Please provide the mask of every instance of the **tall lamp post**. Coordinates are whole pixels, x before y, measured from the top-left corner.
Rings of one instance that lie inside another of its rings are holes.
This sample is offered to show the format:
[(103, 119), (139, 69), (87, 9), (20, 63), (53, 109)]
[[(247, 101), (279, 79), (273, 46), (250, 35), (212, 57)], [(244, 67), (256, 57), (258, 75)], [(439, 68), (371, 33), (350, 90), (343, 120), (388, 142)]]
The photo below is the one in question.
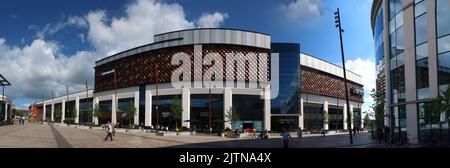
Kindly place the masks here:
[[(343, 42), (342, 38), (342, 34), (344, 31), (341, 26), (341, 22), (339, 8), (337, 8), (337, 10), (335, 13), (335, 19), (336, 27), (339, 29), (340, 41), (341, 52), (343, 69), (344, 80), (345, 90), (346, 103), (347, 109), (347, 126), (349, 130), (350, 144), (353, 144), (353, 140), (351, 128), (351, 119), (350, 108), (348, 94), (348, 90), (346, 72), (345, 62), (344, 53)], [(350, 119), (348, 119), (349, 117)]]

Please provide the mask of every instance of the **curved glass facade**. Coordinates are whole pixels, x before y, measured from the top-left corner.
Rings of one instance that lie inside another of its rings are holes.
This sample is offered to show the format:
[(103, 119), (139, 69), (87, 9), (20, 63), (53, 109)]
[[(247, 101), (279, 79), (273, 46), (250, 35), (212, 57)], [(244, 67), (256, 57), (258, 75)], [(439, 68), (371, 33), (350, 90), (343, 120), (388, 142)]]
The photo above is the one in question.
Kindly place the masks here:
[(391, 126), (393, 132), (401, 132), (403, 128), (406, 128), (406, 106), (402, 103), (406, 103), (405, 88), (405, 37), (404, 18), (402, 9), (404, 5), (404, 0), (391, 0), (389, 4), (389, 44), (390, 48), (389, 52), (390, 64), (389, 68), (390, 84), (390, 88), (391, 106), (391, 117)]
[(428, 24), (427, 6), (428, 0), (422, 0), (415, 3), (414, 7), (415, 23), (415, 35), (416, 57), (416, 73), (417, 99), (423, 99), (430, 98), (429, 81), (429, 73), (428, 50)]

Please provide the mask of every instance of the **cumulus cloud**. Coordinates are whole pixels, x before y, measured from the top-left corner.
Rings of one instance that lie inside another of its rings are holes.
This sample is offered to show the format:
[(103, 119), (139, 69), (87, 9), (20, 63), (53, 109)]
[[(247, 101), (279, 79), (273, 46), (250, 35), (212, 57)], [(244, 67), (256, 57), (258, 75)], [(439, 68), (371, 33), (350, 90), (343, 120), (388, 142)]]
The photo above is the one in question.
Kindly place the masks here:
[(126, 16), (117, 18), (112, 18), (110, 22), (108, 20), (106, 11), (102, 10), (94, 11), (90, 12), (86, 17), (89, 24), (88, 37), (90, 41), (99, 52), (109, 55), (131, 48), (153, 42), (153, 36), (158, 33), (172, 31), (194, 27), (194, 23), (190, 21), (186, 20), (183, 7), (177, 4), (171, 4), (159, 2), (152, 0), (137, 0), (126, 7)]
[(223, 23), (226, 18), (228, 18), (228, 14), (226, 13), (222, 13), (216, 12), (212, 14), (208, 13), (203, 13), (201, 17), (196, 21), (197, 26), (201, 28), (213, 28), (218, 27)]
[(288, 4), (283, 4), (279, 7), (279, 11), (290, 21), (292, 22), (307, 21), (305, 20), (312, 21), (320, 17), (324, 6), (323, 2), (320, 0), (298, 0), (291, 2)]
[[(88, 24), (87, 25), (87, 21), (82, 17), (76, 16), (69, 16), (66, 21), (55, 24), (50, 24), (52, 23), (46, 24), (46, 26), (41, 30), (37, 31), (36, 36), (37, 38), (44, 39), (46, 36), (55, 34), (68, 26), (76, 26), (84, 28), (86, 28)], [(35, 25), (31, 25), (30, 24), (29, 29), (37, 29)]]
[(362, 76), (362, 80), (364, 87), (364, 99), (365, 103), (362, 107), (362, 111), (371, 111), (370, 107), (373, 103), (374, 101), (370, 96), (372, 89), (375, 89), (376, 85), (376, 72), (375, 63), (374, 59), (370, 59), (368, 58), (366, 59), (358, 58), (354, 60), (347, 60), (345, 65), (347, 69), (353, 72)]
[(55, 96), (65, 94), (65, 84), (70, 83), (70, 88), (68, 89), (72, 91), (82, 89), (85, 80), (92, 82), (93, 76), (93, 69), (88, 67), (93, 67), (93, 62), (97, 59), (91, 52), (79, 52), (72, 56), (66, 56), (60, 53), (60, 49), (57, 43), (47, 41), (40, 39), (33, 40), (31, 44), (27, 45), (22, 48), (15, 46), (10, 46), (7, 44), (5, 39), (0, 39), (0, 72), (11, 82), (13, 86), (8, 88), (8, 94), (16, 98), (33, 98), (49, 97), (53, 88), (55, 91)]
[[(73, 92), (84, 89), (84, 81), (87, 79), (92, 89), (94, 75), (93, 68), (96, 60), (118, 52), (153, 42), (153, 36), (158, 33), (198, 27), (219, 27), (229, 15), (216, 12), (212, 14), (205, 13), (197, 19), (190, 21), (186, 18), (183, 7), (176, 3), (169, 3), (153, 0), (136, 0), (125, 6), (125, 15), (120, 17), (108, 17), (106, 10), (97, 10), (91, 11), (82, 16), (71, 16), (58, 23), (52, 23), (46, 24), (44, 28), (40, 30), (38, 25), (30, 25), (27, 27), (31, 30), (37, 31), (35, 39), (29, 44), (22, 47), (7, 44), (5, 39), (0, 38), (0, 72), (15, 85), (7, 90), (8, 94), (16, 98), (32, 99), (44, 97), (47, 98), (51, 96), (51, 90), (54, 90), (56, 96), (66, 94), (66, 84), (69, 84), (69, 90)], [(61, 31), (70, 26), (74, 26), (86, 30), (86, 32), (80, 33), (74, 38), (78, 38), (83, 42), (89, 42), (93, 47), (93, 51), (79, 51), (72, 55), (66, 55), (62, 53), (61, 46), (65, 45), (45, 38)]]

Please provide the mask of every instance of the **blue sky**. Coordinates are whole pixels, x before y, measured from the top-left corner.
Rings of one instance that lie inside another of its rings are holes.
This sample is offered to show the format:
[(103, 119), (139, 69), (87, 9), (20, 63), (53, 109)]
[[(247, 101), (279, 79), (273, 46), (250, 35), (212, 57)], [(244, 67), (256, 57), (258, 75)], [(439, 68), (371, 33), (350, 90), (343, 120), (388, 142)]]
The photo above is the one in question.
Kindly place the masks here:
[[(364, 78), (367, 91), (374, 86), (375, 73), (374, 58), (374, 47), (370, 22), (370, 12), (372, 0), (250, 0), (246, 1), (228, 0), (197, 1), (193, 0), (170, 0), (164, 1), (142, 0), (128, 0), (124, 1), (114, 0), (87, 0), (67, 1), (47, 0), (35, 1), (16, 0), (3, 2), (0, 8), (0, 65), (0, 73), (11, 80), (14, 86), (7, 89), (6, 93), (12, 96), (18, 108), (31, 103), (38, 97), (50, 97), (51, 88), (55, 89), (56, 94), (63, 94), (65, 90), (64, 84), (69, 83), (71, 92), (81, 88), (86, 78), (92, 86), (93, 68), (85, 68), (91, 66), (94, 61), (113, 53), (127, 49), (134, 45), (152, 42), (152, 34), (167, 31), (185, 28), (202, 27), (217, 27), (246, 29), (266, 33), (272, 35), (272, 42), (289, 42), (300, 43), (301, 51), (315, 56), (336, 64), (341, 64), (338, 32), (334, 25), (334, 12), (338, 6), (341, 11), (342, 23), (345, 30), (344, 37), (345, 51), (348, 67), (358, 73), (373, 73), (373, 77)], [(76, 67), (67, 65), (76, 61), (85, 67)], [(42, 68), (42, 66), (55, 66), (56, 68)], [(370, 99), (366, 105), (371, 105)], [(123, 28), (127, 25), (132, 28)], [(366, 101), (369, 93), (366, 92)]]

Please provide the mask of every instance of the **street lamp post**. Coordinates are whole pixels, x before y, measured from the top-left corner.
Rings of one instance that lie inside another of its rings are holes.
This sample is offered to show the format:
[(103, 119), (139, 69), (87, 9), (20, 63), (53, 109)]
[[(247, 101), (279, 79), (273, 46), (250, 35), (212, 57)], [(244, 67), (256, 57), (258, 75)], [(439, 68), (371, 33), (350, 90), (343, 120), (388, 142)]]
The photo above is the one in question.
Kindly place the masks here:
[[(342, 59), (343, 72), (344, 78), (345, 92), (347, 111), (347, 125), (349, 126), (347, 126), (349, 130), (350, 144), (353, 144), (353, 140), (351, 128), (351, 119), (350, 108), (348, 94), (348, 90), (346, 72), (345, 62), (344, 53), (343, 42), (342, 38), (342, 34), (344, 31), (341, 26), (341, 22), (339, 8), (337, 8), (337, 10), (335, 13), (335, 20), (336, 26), (339, 30), (340, 40), (341, 53)], [(348, 119), (349, 118), (350, 116), (350, 119)]]

